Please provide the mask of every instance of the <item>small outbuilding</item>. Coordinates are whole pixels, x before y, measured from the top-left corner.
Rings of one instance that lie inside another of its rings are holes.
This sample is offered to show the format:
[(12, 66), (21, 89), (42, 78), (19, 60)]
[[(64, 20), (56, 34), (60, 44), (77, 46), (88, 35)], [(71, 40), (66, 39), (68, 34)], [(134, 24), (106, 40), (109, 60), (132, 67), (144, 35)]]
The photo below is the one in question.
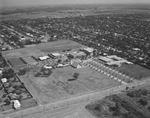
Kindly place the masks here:
[(43, 61), (50, 58), (48, 57), (50, 56), (42, 56), (38, 58), (42, 61)]
[(19, 109), (21, 106), (20, 102), (18, 100), (14, 100), (13, 103), (14, 110), (15, 109)]
[(2, 83), (6, 83), (7, 81), (7, 79), (5, 78), (3, 78), (1, 79)]
[(74, 68), (81, 68), (82, 67), (79, 61), (73, 60), (71, 62), (71, 66)]
[(44, 65), (44, 68), (48, 69), (52, 69), (53, 67), (50, 65)]

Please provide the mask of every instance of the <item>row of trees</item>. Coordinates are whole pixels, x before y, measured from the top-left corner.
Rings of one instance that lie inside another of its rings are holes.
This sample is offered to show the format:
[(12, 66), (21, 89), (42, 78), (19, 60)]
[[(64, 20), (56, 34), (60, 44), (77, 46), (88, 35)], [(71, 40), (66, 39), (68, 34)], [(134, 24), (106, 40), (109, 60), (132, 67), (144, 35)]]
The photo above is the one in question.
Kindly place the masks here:
[(0, 68), (4, 68), (7, 64), (7, 63), (3, 56), (1, 52), (0, 53)]

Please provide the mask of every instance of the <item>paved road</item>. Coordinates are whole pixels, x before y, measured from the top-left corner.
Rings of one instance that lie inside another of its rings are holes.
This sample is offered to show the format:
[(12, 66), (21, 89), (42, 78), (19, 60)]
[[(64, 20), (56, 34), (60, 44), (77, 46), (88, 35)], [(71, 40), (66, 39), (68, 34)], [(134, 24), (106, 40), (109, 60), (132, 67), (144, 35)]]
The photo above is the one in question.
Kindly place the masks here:
[(89, 103), (90, 102), (82, 102), (84, 103), (79, 103), (72, 105), (68, 107), (63, 108), (52, 111), (48, 111), (41, 114), (41, 113), (26, 117), (24, 118), (95, 118), (85, 109), (85, 105)]

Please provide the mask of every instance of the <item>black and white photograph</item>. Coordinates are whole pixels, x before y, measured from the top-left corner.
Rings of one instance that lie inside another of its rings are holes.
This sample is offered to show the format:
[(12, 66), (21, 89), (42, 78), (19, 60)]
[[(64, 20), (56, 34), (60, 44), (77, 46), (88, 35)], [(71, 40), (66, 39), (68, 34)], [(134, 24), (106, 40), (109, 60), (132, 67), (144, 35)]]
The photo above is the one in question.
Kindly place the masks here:
[(150, 0), (0, 0), (0, 118), (150, 118)]

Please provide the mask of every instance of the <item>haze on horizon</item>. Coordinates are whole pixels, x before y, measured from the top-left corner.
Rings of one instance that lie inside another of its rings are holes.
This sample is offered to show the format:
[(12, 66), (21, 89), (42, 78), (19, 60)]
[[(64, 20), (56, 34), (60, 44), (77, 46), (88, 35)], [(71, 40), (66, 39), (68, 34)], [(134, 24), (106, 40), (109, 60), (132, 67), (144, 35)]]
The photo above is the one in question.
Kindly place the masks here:
[(147, 3), (145, 4), (149, 3), (150, 5), (150, 0), (0, 0), (0, 7), (3, 7), (1, 8), (6, 7), (21, 6), (26, 6), (30, 5), (31, 7), (31, 5), (35, 6), (40, 5), (57, 5), (72, 4), (105, 4), (120, 3), (118, 4), (123, 3), (145, 3), (143, 4)]

